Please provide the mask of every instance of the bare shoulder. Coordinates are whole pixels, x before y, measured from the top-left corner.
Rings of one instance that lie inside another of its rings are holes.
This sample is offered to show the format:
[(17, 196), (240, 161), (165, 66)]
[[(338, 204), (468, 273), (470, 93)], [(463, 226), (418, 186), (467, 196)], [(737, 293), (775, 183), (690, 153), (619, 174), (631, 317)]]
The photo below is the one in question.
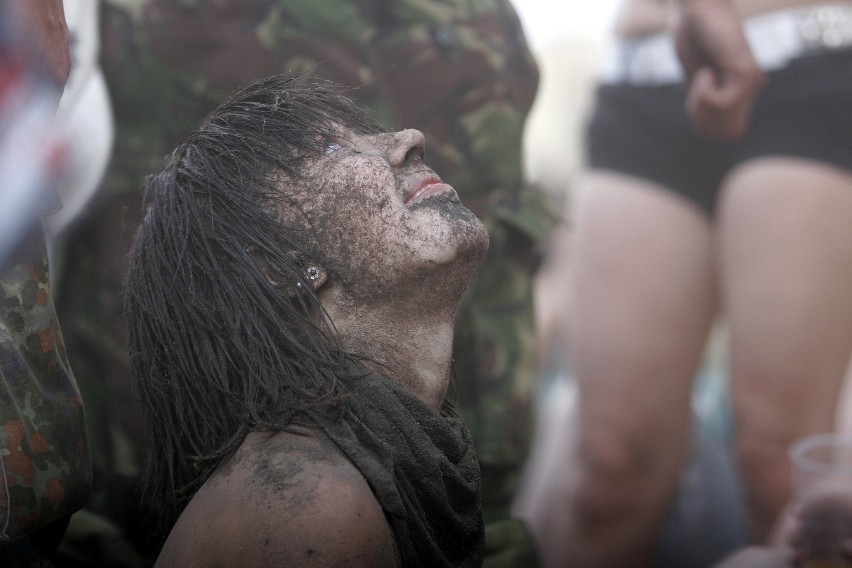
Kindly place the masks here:
[(300, 433), (287, 432), (250, 434), (233, 457), (205, 483), (186, 508), (169, 536), (157, 563), (157, 567), (276, 566), (323, 567), (332, 566), (392, 568), (396, 565), (391, 533), (381, 508), (361, 474), (325, 437), (306, 429)]

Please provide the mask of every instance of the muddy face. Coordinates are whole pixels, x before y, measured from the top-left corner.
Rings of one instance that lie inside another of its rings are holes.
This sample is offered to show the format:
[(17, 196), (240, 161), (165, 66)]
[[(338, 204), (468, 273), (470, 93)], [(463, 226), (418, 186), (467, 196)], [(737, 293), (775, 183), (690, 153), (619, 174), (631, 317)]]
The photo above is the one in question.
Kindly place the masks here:
[(318, 258), (355, 298), (380, 298), (389, 293), (395, 294), (420, 287), (425, 283), (438, 280), (459, 281), (463, 291), (487, 249), (488, 237), (483, 225), (459, 200), (456, 192), (423, 163), (424, 143), (422, 134), (414, 129), (400, 132), (364, 135), (345, 132), (326, 142), (326, 153), (313, 163), (308, 174), (308, 182), (300, 192), (305, 214), (319, 240)]

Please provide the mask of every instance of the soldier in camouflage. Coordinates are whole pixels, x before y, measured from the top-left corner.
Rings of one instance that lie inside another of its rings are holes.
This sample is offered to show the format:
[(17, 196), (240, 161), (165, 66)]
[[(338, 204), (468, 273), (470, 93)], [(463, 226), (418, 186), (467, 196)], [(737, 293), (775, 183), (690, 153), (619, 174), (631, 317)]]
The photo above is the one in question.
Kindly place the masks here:
[(60, 146), (52, 126), (61, 88), (68, 73), (68, 35), (62, 15), (63, 2), (56, 0), (33, 2), (19, 0), (0, 3), (0, 180), (0, 209), (5, 215), (0, 227), (0, 566), (12, 568), (49, 566), (72, 513), (84, 505), (92, 480), (81, 397), (68, 363), (51, 292), (47, 242), (39, 217), (56, 211), (61, 203), (55, 191), (62, 157), (50, 152)]
[[(487, 566), (536, 566), (536, 555), (523, 525), (510, 518), (509, 507), (528, 449), (531, 431), (530, 398), (536, 370), (531, 302), (531, 278), (543, 241), (558, 220), (558, 213), (542, 192), (524, 183), (521, 159), (522, 131), (537, 88), (538, 74), (517, 17), (508, 0), (312, 0), (232, 0), (212, 3), (198, 0), (105, 1), (102, 16), (103, 67), (110, 86), (117, 121), (116, 148), (99, 207), (75, 232), (67, 250), (67, 264), (76, 268), (65, 280), (65, 299), (91, 294), (89, 305), (66, 302), (64, 315), (74, 327), (73, 354), (96, 353), (99, 360), (78, 363), (78, 375), (107, 376), (107, 386), (91, 385), (95, 397), (118, 404), (131, 378), (126, 360), (104, 361), (105, 354), (123, 353), (114, 324), (115, 306), (104, 307), (105, 296), (117, 294), (121, 268), (116, 262), (106, 265), (101, 259), (120, 259), (133, 231), (142, 177), (155, 170), (166, 152), (235, 88), (272, 73), (317, 75), (348, 87), (347, 94), (374, 112), (389, 129), (418, 128), (429, 142), (429, 162), (487, 226), (492, 246), (459, 317), (455, 353), (455, 370), (458, 380), (451, 394), (474, 436), (483, 471), (483, 507), (486, 519)], [(136, 411), (126, 406), (94, 410), (93, 419), (110, 426), (111, 438), (94, 441), (95, 464), (107, 472), (137, 472), (136, 454), (127, 465), (116, 462), (119, 447), (141, 435), (131, 419)], [(90, 286), (93, 273), (101, 288)], [(94, 273), (79, 270), (88, 265)]]

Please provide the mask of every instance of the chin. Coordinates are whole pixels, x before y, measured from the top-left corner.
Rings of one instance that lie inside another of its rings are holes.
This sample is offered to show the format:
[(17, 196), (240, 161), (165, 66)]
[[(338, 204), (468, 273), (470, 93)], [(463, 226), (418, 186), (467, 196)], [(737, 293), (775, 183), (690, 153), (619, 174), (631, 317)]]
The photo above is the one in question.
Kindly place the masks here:
[(489, 245), (489, 236), (485, 227), (479, 219), (469, 210), (465, 209), (469, 215), (465, 220), (460, 222), (461, 226), (456, 233), (458, 246), (457, 246), (455, 263), (459, 268), (461, 272), (466, 271), (469, 275), (468, 279), (472, 280), (474, 274), (485, 258)]
[(438, 267), (445, 272), (447, 280), (455, 282), (462, 291), (468, 286), (478, 268), (484, 259), (489, 245), (489, 236), (485, 227), (472, 211), (463, 205), (454, 194), (433, 196), (413, 206), (412, 210), (418, 209), (427, 210), (437, 214), (435, 221), (435, 232), (436, 236), (431, 253), (426, 253), (428, 258), (420, 277), (427, 276)]
[(477, 259), (477, 267), (484, 259), (488, 249), (490, 240), (489, 236), (485, 227), (480, 220), (471, 213), (473, 220), (474, 230), (471, 231), (471, 237), (469, 246), (471, 250), (472, 254), (476, 255)]
[(482, 223), (471, 210), (464, 206), (455, 194), (445, 194), (431, 197), (413, 206), (412, 211), (421, 208), (427, 208), (436, 211), (448, 222), (454, 227), (455, 232), (459, 233), (460, 240), (470, 240), (473, 246), (484, 246), (487, 250), (488, 242), (487, 231)]

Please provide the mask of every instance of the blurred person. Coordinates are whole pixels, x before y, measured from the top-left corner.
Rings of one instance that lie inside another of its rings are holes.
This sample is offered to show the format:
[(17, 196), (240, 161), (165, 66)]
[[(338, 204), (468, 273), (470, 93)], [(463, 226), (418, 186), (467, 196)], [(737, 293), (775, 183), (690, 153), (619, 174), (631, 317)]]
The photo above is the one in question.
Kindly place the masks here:
[(852, 156), (846, 147), (852, 136), (852, 7), (848, 2), (683, 0), (674, 11), (653, 0), (626, 1), (616, 25), (616, 39), (602, 68), (595, 109), (587, 131), (588, 165), (572, 200), (572, 365), (579, 383), (579, 420), (576, 458), (548, 501), (543, 503), (532, 521), (551, 566), (645, 566), (650, 562), (653, 546), (676, 492), (682, 470), (692, 448), (690, 397), (693, 380), (714, 318), (723, 313), (728, 328), (735, 453), (744, 484), (751, 538), (763, 543), (790, 497), (789, 443), (808, 434), (832, 430), (837, 397), (852, 345), (852, 249), (847, 238), (852, 221)]
[(60, 205), (59, 190), (62, 183), (62, 140), (53, 118), (70, 68), (68, 37), (61, 0), (7, 1), (0, 10), (0, 171), (4, 181), (0, 196), (0, 285), (3, 291), (0, 307), (0, 566), (49, 566), (71, 514), (82, 506), (90, 488), (91, 474), (80, 394), (68, 362), (53, 302), (47, 242), (41, 218), (55, 212)]
[(514, 10), (506, 0), (391, 2), (341, 0), (266, 2), (255, 1), (195, 2), (156, 0), (149, 2), (104, 2), (101, 16), (103, 63), (116, 115), (116, 149), (99, 197), (69, 231), (63, 262), (75, 268), (63, 276), (61, 310), (70, 328), (69, 349), (74, 355), (89, 405), (94, 461), (104, 489), (92, 498), (92, 510), (106, 511), (143, 549), (146, 545), (132, 488), (139, 477), (141, 416), (131, 384), (118, 298), (130, 236), (139, 220), (135, 217), (142, 177), (157, 168), (162, 156), (233, 90), (257, 78), (283, 71), (325, 77), (352, 88), (347, 94), (369, 108), (389, 129), (418, 128), (430, 141), (429, 160), (487, 227), (492, 245), (476, 279), (461, 306), (455, 349), (455, 374), (465, 378), (448, 393), (472, 431), (483, 470), (483, 506), (486, 523), (487, 560), (518, 566), (534, 566), (537, 561), (526, 528), (509, 514), (509, 506), (528, 447), (531, 425), (530, 393), (535, 373), (535, 352), (531, 302), (531, 274), (538, 262), (539, 246), (560, 217), (541, 191), (524, 182), (521, 164), (521, 144), (524, 122), (536, 92), (538, 73)]
[(147, 421), (145, 494), (162, 513), (166, 528), (179, 516), (158, 559), (157, 566), (332, 566), (395, 567), (481, 566), (484, 543), (477, 458), (469, 433), (445, 397), (451, 373), (454, 320), (462, 297), (489, 245), (486, 229), (424, 162), (425, 142), (419, 130), (388, 132), (349, 101), (318, 84), (275, 76), (247, 86), (219, 107), (174, 151), (165, 167), (147, 180), (145, 211), (131, 250), (126, 299), (131, 360)]
[(786, 568), (802, 566), (844, 567), (852, 560), (852, 504), (846, 487), (839, 493), (834, 479), (821, 491), (815, 491), (797, 503), (787, 507), (767, 544), (748, 546), (732, 554), (713, 568)]

